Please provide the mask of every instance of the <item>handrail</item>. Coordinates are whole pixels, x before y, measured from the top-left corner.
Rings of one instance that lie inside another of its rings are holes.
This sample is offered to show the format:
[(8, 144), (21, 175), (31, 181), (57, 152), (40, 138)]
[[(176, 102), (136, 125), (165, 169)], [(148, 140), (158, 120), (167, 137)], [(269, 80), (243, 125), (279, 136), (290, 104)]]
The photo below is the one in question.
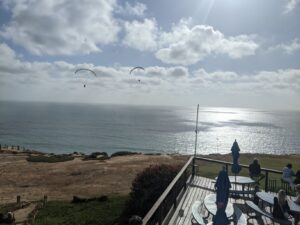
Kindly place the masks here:
[[(231, 162), (226, 161), (218, 160), (202, 157), (196, 156), (195, 159), (202, 160), (204, 161), (217, 163), (222, 164), (233, 165), (233, 163)], [(282, 171), (266, 168), (261, 168), (262, 171), (265, 171), (273, 173), (282, 174)], [(238, 164), (241, 166), (245, 168), (249, 168), (249, 165), (242, 164)]]
[(168, 186), (166, 189), (154, 204), (143, 219), (143, 225), (146, 225), (148, 222), (156, 212), (159, 208), (161, 204), (171, 191), (177, 182), (186, 170), (191, 163), (194, 157), (192, 155), (187, 162), (176, 176)]

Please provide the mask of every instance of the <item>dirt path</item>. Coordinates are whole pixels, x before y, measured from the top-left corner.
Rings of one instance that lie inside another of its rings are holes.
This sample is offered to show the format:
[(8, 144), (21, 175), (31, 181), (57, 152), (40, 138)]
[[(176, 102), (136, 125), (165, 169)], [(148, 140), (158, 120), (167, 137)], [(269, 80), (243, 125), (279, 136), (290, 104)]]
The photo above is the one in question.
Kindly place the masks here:
[(30, 205), (25, 208), (19, 209), (14, 212), (15, 219), (15, 223), (18, 224), (23, 224), (27, 219), (29, 214), (35, 209), (36, 205), (35, 203), (31, 203)]

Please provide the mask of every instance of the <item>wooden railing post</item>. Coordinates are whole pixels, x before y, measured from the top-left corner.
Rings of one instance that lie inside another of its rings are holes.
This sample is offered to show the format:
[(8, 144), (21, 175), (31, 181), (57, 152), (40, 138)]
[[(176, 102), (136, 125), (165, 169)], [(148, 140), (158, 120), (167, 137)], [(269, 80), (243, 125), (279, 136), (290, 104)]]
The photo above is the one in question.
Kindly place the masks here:
[(163, 220), (164, 220), (163, 216), (164, 216), (163, 210), (164, 204), (160, 204), (162, 205), (159, 207), (159, 212), (158, 225), (162, 225)]
[(21, 202), (21, 196), (19, 194), (17, 197), (17, 204), (20, 204)]
[(267, 171), (265, 171), (265, 191), (268, 192), (268, 182), (269, 184), (268, 180), (269, 182), (268, 174), (269, 176), (269, 172)]
[(192, 178), (194, 178), (195, 174), (195, 159), (196, 161), (195, 157), (193, 157), (192, 170)]
[(184, 190), (188, 189), (187, 188), (187, 170), (185, 170), (184, 173), (183, 178), (184, 176)]

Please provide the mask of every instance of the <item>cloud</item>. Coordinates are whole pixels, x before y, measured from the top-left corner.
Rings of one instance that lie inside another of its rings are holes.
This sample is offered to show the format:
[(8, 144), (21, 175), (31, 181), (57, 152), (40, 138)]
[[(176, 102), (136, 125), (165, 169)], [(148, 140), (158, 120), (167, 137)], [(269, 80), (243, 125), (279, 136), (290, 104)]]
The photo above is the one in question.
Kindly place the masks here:
[(288, 13), (292, 11), (300, 4), (300, 0), (287, 0), (287, 5), (286, 3), (285, 11), (283, 12)]
[(260, 71), (253, 74), (241, 74), (231, 71), (220, 71), (208, 72), (203, 69), (199, 69), (193, 73), (194, 77), (190, 79), (190, 83), (195, 86), (195, 85), (199, 86), (200, 85), (208, 88), (221, 90), (221, 89), (232, 92), (240, 92), (249, 91), (258, 93), (266, 91), (268, 92), (285, 90), (289, 92), (300, 92), (300, 70), (296, 69), (289, 69), (273, 71)]
[(112, 43), (117, 41), (117, 35), (120, 29), (119, 24), (113, 16), (113, 11), (116, 6), (115, 0), (84, 1), (78, 0), (26, 0), (22, 1), (14, 0), (5, 4), (11, 11), (12, 15), (11, 20), (1, 31), (1, 36), (12, 40), (17, 44), (23, 47), (33, 54), (40, 55), (44, 54), (53, 55), (62, 54), (60, 55), (85, 54), (101, 51), (99, 45)]
[(287, 54), (293, 54), (295, 52), (300, 50), (300, 39), (296, 38), (294, 39), (290, 42), (289, 43), (281, 44), (274, 46), (268, 49), (268, 51), (281, 50), (282, 50)]
[[(220, 99), (220, 103), (227, 99), (228, 103), (232, 97), (241, 98), (241, 102), (245, 102), (243, 97), (248, 99), (249, 95), (254, 95), (254, 102), (260, 102), (268, 96), (280, 96), (284, 101), (288, 101), (295, 105), (292, 99), (300, 95), (300, 70), (296, 69), (291, 69), (272, 71), (259, 71), (255, 73), (249, 74), (238, 73), (233, 71), (207, 71), (202, 68), (191, 72), (185, 66), (167, 67), (145, 67), (145, 71), (137, 73), (132, 76), (129, 73), (131, 67), (119, 66), (121, 67), (97, 66), (85, 63), (81, 64), (72, 64), (64, 61), (48, 62), (29, 62), (19, 57), (15, 53), (7, 44), (3, 43), (0, 46), (0, 55), (4, 58), (0, 62), (0, 99), (5, 100), (13, 99), (16, 100), (61, 101), (92, 102), (121, 103), (134, 101), (141, 104), (146, 102), (153, 104), (187, 104), (200, 99), (208, 104), (215, 99)], [(97, 77), (87, 74), (74, 74), (75, 69), (84, 67), (92, 69), (97, 73)], [(87, 84), (87, 88), (83, 88), (83, 84)], [(276, 102), (276, 97), (271, 98)]]
[(214, 54), (223, 54), (227, 55), (231, 58), (236, 59), (247, 56), (254, 55), (258, 45), (252, 39), (252, 38), (246, 35), (227, 37), (219, 31), (214, 29), (212, 26), (202, 25), (197, 25), (191, 28), (190, 28), (187, 20), (181, 20), (178, 25), (173, 26), (172, 31), (162, 33), (160, 37), (160, 44), (161, 48), (156, 52), (155, 56), (163, 62), (165, 63), (174, 64), (189, 65), (194, 64), (202, 60), (209, 55)]
[(147, 11), (147, 6), (145, 4), (138, 2), (134, 3), (136, 4), (131, 4), (128, 2), (126, 2), (124, 7), (122, 7), (120, 6), (117, 11), (117, 13), (125, 15), (139, 16), (140, 17), (144, 16), (146, 9)]
[(126, 33), (123, 42), (124, 45), (133, 48), (137, 49), (141, 51), (152, 51), (156, 49), (157, 47), (157, 39), (158, 31), (157, 24), (155, 19), (145, 19), (141, 22), (135, 20), (131, 22), (125, 22), (124, 24), (124, 28)]

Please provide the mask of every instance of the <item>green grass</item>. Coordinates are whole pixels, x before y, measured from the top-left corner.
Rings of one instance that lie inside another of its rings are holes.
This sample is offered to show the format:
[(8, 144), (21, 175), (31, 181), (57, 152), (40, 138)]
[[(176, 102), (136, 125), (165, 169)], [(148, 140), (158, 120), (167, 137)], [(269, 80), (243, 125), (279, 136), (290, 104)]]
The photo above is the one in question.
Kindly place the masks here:
[(74, 158), (73, 156), (63, 155), (53, 155), (49, 156), (43, 155), (37, 155), (35, 156), (29, 156), (27, 157), (27, 161), (32, 162), (41, 162), (54, 163), (68, 161), (73, 160)]
[(37, 216), (35, 221), (35, 225), (95, 225), (113, 225), (116, 220), (118, 219), (124, 208), (125, 203), (129, 197), (126, 196), (115, 196), (111, 197), (110, 196), (108, 201), (104, 202), (93, 201), (84, 203), (79, 203), (75, 204), (67, 202), (61, 202), (57, 201), (49, 202), (47, 204), (44, 208), (40, 210)]
[(18, 208), (19, 208), (17, 203), (8, 203), (10, 204), (0, 205), (0, 213), (4, 213), (4, 214), (8, 212), (16, 210)]
[[(283, 167), (285, 167), (287, 163), (292, 163), (294, 172), (300, 169), (300, 155), (286, 155), (282, 156), (261, 154), (262, 155), (254, 154), (241, 154), (239, 159), (239, 163), (242, 164), (248, 165), (252, 162), (254, 158), (257, 158), (262, 168), (267, 168), (282, 171)], [(199, 167), (197, 175), (198, 175), (210, 178), (215, 178), (218, 174), (221, 168), (221, 165), (216, 163), (206, 162), (197, 159), (197, 163)], [(226, 155), (213, 155), (205, 156), (203, 157), (214, 159), (225, 161), (232, 162), (232, 157), (228, 154)], [(281, 179), (281, 174), (277, 174), (269, 173), (269, 179), (275, 179), (277, 183), (277, 187), (280, 188), (281, 184), (280, 177)], [(241, 176), (249, 176), (249, 172), (247, 168), (243, 168), (239, 174)], [(263, 179), (260, 183), (261, 188), (264, 189), (265, 180)], [(228, 169), (229, 171), (229, 175), (233, 175), (231, 172), (231, 168), (230, 165)]]

